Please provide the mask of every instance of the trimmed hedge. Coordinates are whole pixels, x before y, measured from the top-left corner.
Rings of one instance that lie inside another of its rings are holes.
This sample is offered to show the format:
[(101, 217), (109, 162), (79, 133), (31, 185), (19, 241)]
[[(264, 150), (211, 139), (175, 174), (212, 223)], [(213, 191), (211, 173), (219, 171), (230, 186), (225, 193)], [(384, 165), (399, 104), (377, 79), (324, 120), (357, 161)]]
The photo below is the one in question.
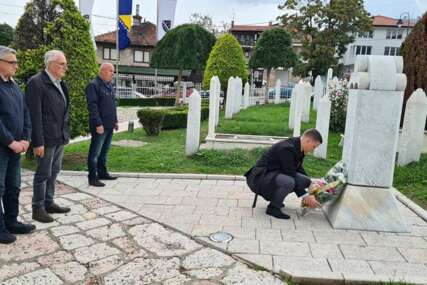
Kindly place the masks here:
[(158, 136), (160, 132), (165, 115), (165, 111), (163, 110), (159, 110), (146, 108), (138, 111), (137, 114), (140, 121), (143, 126), (143, 128), (148, 136)]
[[(187, 117), (188, 107), (182, 106), (183, 107), (178, 107), (167, 109), (155, 109), (145, 108), (138, 111), (138, 116), (143, 126), (147, 116), (152, 116), (153, 113), (160, 113), (164, 114), (163, 120), (160, 127), (162, 129), (172, 129), (187, 128)], [(209, 116), (209, 107), (205, 105), (201, 105), (201, 121), (206, 120)]]
[(118, 99), (118, 106), (174, 106), (175, 102), (175, 98), (127, 98), (129, 99), (121, 98), (123, 99)]

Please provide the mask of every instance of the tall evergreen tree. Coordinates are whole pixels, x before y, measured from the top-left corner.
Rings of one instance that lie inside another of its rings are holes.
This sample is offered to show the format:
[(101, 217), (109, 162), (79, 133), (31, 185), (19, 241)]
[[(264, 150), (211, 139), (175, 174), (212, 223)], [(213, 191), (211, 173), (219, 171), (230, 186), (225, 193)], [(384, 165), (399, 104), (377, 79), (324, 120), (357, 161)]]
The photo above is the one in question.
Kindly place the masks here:
[(1, 24), (0, 25), (0, 45), (8, 46), (13, 42), (14, 38), (14, 34), (15, 32), (13, 28), (7, 24), (5, 23)]
[(220, 81), (222, 90), (226, 91), (228, 83), (228, 79), (233, 76), (234, 77), (239, 76), (243, 81), (247, 80), (247, 67), (242, 48), (234, 36), (230, 34), (225, 34), (218, 39), (209, 56), (204, 75), (204, 87), (208, 89), (209, 87), (210, 81), (213, 76), (218, 76)]
[(16, 26), (15, 47), (20, 50), (35, 49), (42, 45), (47, 45), (50, 41), (46, 32), (47, 25), (52, 22), (55, 18), (59, 16), (60, 12), (56, 9), (56, 2), (48, 0), (33, 0), (26, 4), (24, 14), (20, 18)]
[(180, 96), (182, 75), (183, 70), (191, 70), (200, 71), (204, 69), (210, 52), (215, 43), (215, 39), (214, 35), (198, 25), (194, 24), (183, 24), (169, 31), (157, 44), (153, 52), (150, 65), (157, 68), (174, 69), (179, 70), (175, 105), (178, 104)]

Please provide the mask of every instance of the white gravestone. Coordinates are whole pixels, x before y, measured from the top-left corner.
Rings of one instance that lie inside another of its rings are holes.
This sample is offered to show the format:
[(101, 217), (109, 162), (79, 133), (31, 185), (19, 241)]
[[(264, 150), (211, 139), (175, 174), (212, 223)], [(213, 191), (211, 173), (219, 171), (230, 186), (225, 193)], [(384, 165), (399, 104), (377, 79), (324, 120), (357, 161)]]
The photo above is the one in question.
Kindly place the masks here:
[(350, 85), (343, 152), (343, 160), (348, 170), (348, 185), (340, 197), (326, 208), (327, 216), (334, 228), (343, 229), (397, 232), (408, 232), (408, 226), (402, 217), (391, 189), (392, 185), (399, 130), (399, 124), (403, 99), (403, 91), (406, 85), (406, 77), (402, 72), (402, 57), (378, 56), (368, 56), (367, 59), (357, 56), (355, 68), (356, 71)]
[(291, 98), (290, 102), (289, 117), (288, 126), (290, 130), (293, 130), (294, 128), (294, 121), (295, 113), (296, 99), (298, 95), (297, 92), (298, 92), (297, 87), (298, 84), (295, 84), (294, 88), (292, 90)]
[(240, 77), (236, 77), (234, 81), (234, 103), (233, 108), (234, 106), (233, 115), (238, 113), (239, 111), (240, 113), (242, 98), (242, 93), (243, 85), (242, 80)]
[(217, 99), (216, 100), (216, 112), (215, 127), (217, 127), (219, 123), (219, 118), (221, 99), (221, 84), (219, 79), (216, 75), (215, 80), (216, 85), (215, 91), (215, 95)]
[(280, 102), (280, 93), (281, 85), (281, 81), (279, 78), (276, 82), (275, 91), (274, 104), (279, 104)]
[(302, 108), (301, 120), (306, 123), (308, 123), (310, 120), (310, 115), (311, 101), (312, 91), (313, 89), (310, 83), (308, 82), (304, 82), (303, 89)]
[(301, 80), (300, 84), (299, 82), (296, 87), (297, 89), (295, 101), (294, 121), (293, 125), (294, 127), (293, 132), (293, 136), (296, 137), (300, 136), (301, 126), (301, 119), (303, 106), (304, 100), (304, 84)]
[(329, 96), (330, 87), (329, 87), (331, 83), (333, 74), (333, 69), (331, 68), (329, 68), (327, 74), (325, 90), (325, 95)]
[(315, 82), (314, 91), (314, 98), (313, 109), (316, 110), (318, 109), (319, 100), (322, 98), (324, 90), (323, 84), (320, 76), (318, 75), (316, 78)]
[(182, 84), (182, 95), (183, 101), (181, 101), (185, 104), (189, 103), (188, 102), (187, 93), (187, 84), (188, 83), (184, 82)]
[(419, 162), (423, 145), (425, 122), (426, 124), (427, 108), (427, 98), (425, 92), (419, 88), (411, 95), (406, 104), (406, 108), (404, 116), (404, 120), (400, 142), (397, 165), (403, 166), (408, 164), (411, 162)]
[(323, 141), (321, 145), (314, 150), (314, 156), (319, 158), (326, 159), (327, 155), (328, 138), (329, 130), (330, 117), (331, 107), (331, 102), (328, 96), (323, 96), (320, 100), (317, 115), (316, 125), (316, 129), (320, 132)]
[(209, 115), (208, 132), (208, 136), (209, 138), (213, 138), (215, 137), (215, 133), (216, 113), (220, 110), (217, 110), (217, 102), (218, 98), (216, 96), (216, 80), (215, 76), (213, 76), (210, 81), (209, 103)]
[(235, 99), (234, 97), (235, 91), (234, 77), (230, 77), (228, 81), (227, 89), (227, 93), (225, 111), (225, 119), (231, 119), (233, 116), (234, 107)]
[(247, 82), (246, 81), (244, 88), (244, 94), (243, 98), (244, 96), (243, 103), (243, 108), (246, 109), (249, 107), (249, 103), (250, 89), (250, 84)]
[(199, 148), (200, 138), (200, 131), (201, 109), (201, 97), (199, 93), (194, 89), (194, 90), (189, 99), (189, 106), (187, 118), (186, 142), (185, 150), (185, 154), (188, 156), (192, 155), (197, 152)]

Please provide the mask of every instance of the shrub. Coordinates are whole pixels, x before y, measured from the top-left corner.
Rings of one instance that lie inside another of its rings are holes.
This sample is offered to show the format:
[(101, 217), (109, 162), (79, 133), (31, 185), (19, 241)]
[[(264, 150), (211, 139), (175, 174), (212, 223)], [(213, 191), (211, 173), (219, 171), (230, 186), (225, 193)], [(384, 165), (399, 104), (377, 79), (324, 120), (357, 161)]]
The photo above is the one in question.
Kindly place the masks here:
[(334, 89), (330, 91), (329, 96), (331, 103), (330, 127), (330, 130), (334, 132), (339, 132), (343, 133), (345, 129), (346, 117), (347, 106), (348, 98), (348, 88), (343, 86), (341, 89)]
[(140, 122), (143, 126), (143, 128), (148, 136), (157, 136), (161, 133), (160, 132), (165, 115), (165, 114), (164, 110), (160, 110), (145, 108), (147, 109), (142, 109), (137, 112), (138, 117), (140, 120)]
[[(186, 128), (187, 126), (187, 119), (188, 107), (176, 107), (178, 108), (174, 108), (166, 110), (165, 118), (164, 119), (162, 129), (171, 129)], [(209, 115), (209, 107), (207, 106), (202, 105), (201, 112), (201, 121), (203, 121), (207, 119)]]
[(175, 102), (175, 98), (135, 98), (127, 99), (123, 98), (118, 100), (118, 106), (173, 106)]

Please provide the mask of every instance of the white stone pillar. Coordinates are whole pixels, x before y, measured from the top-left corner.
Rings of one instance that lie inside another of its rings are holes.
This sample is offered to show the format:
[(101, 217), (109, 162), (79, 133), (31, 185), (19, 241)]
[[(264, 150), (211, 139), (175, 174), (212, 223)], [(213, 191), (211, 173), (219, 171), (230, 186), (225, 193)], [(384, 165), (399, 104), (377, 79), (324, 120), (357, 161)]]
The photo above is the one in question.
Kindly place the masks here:
[(318, 105), (320, 100), (323, 96), (324, 89), (322, 81), (320, 76), (318, 75), (316, 78), (315, 82), (314, 91), (314, 100), (313, 109), (316, 110), (318, 109)]
[(308, 82), (304, 82), (303, 87), (302, 109), (301, 120), (306, 123), (308, 123), (310, 120), (310, 111), (311, 103), (312, 87), (310, 83)]
[(216, 87), (216, 83), (215, 76), (213, 76), (210, 81), (209, 103), (209, 112), (208, 133), (208, 137), (210, 138), (214, 138), (215, 136), (215, 128), (217, 108), (216, 109), (217, 104)]
[(355, 78), (350, 86), (349, 92), (343, 152), (343, 159), (348, 171), (348, 184), (345, 190), (337, 200), (327, 205), (325, 211), (328, 218), (334, 228), (341, 229), (398, 232), (407, 232), (409, 229), (399, 210), (395, 196), (392, 190), (395, 160), (396, 155), (404, 90), (406, 86), (406, 77), (403, 73), (403, 58), (399, 56), (395, 57), (370, 55), (364, 59), (357, 56), (355, 67)]
[(240, 111), (241, 107), (242, 97), (242, 93), (243, 85), (242, 80), (240, 77), (236, 77), (234, 80), (234, 99), (235, 99), (233, 107), (233, 115), (238, 113)]
[(187, 84), (186, 82), (182, 82), (182, 95), (183, 101), (182, 99), (183, 104), (184, 104), (188, 103), (187, 92)]
[(188, 156), (190, 156), (197, 152), (199, 148), (200, 138), (200, 132), (201, 110), (201, 97), (195, 88), (192, 94), (189, 99), (189, 106), (187, 118), (186, 140), (185, 153)]
[(301, 118), (304, 100), (304, 83), (301, 82), (296, 86), (297, 90), (296, 94), (294, 111), (293, 136), (296, 137), (300, 136), (301, 126)]
[(421, 151), (423, 146), (424, 134), (427, 112), (427, 97), (423, 90), (419, 88), (411, 95), (406, 104), (406, 107), (402, 132), (400, 139), (399, 151), (397, 165), (403, 166), (415, 161), (418, 162), (420, 159)]
[(230, 119), (233, 117), (233, 113), (234, 107), (235, 98), (234, 93), (235, 95), (235, 90), (234, 78), (232, 77), (230, 77), (228, 81), (226, 100), (225, 113), (225, 119)]
[(333, 69), (331, 68), (329, 68), (327, 73), (326, 84), (326, 90), (325, 95), (329, 96), (329, 91), (330, 87), (328, 86), (332, 83), (331, 82), (333, 75)]
[(281, 81), (279, 78), (276, 82), (275, 91), (274, 104), (279, 104), (280, 102), (280, 97), (281, 85)]
[(216, 75), (215, 78), (215, 88), (216, 106), (216, 112), (215, 127), (217, 127), (219, 123), (220, 105), (221, 96), (220, 98), (221, 92), (221, 84), (219, 79)]
[(294, 121), (295, 113), (296, 99), (298, 95), (298, 87), (297, 89), (298, 84), (295, 84), (293, 89), (292, 90), (291, 98), (290, 103), (289, 115), (288, 128), (291, 130), (295, 129), (294, 128)]
[(244, 88), (244, 93), (243, 108), (246, 109), (249, 107), (249, 103), (250, 89), (250, 84), (247, 82), (246, 81)]
[(324, 96), (320, 99), (318, 108), (316, 124), (316, 129), (321, 133), (323, 142), (319, 147), (314, 150), (314, 156), (319, 158), (326, 159), (327, 155), (328, 138), (329, 130), (330, 117), (331, 107), (331, 102), (328, 96)]

